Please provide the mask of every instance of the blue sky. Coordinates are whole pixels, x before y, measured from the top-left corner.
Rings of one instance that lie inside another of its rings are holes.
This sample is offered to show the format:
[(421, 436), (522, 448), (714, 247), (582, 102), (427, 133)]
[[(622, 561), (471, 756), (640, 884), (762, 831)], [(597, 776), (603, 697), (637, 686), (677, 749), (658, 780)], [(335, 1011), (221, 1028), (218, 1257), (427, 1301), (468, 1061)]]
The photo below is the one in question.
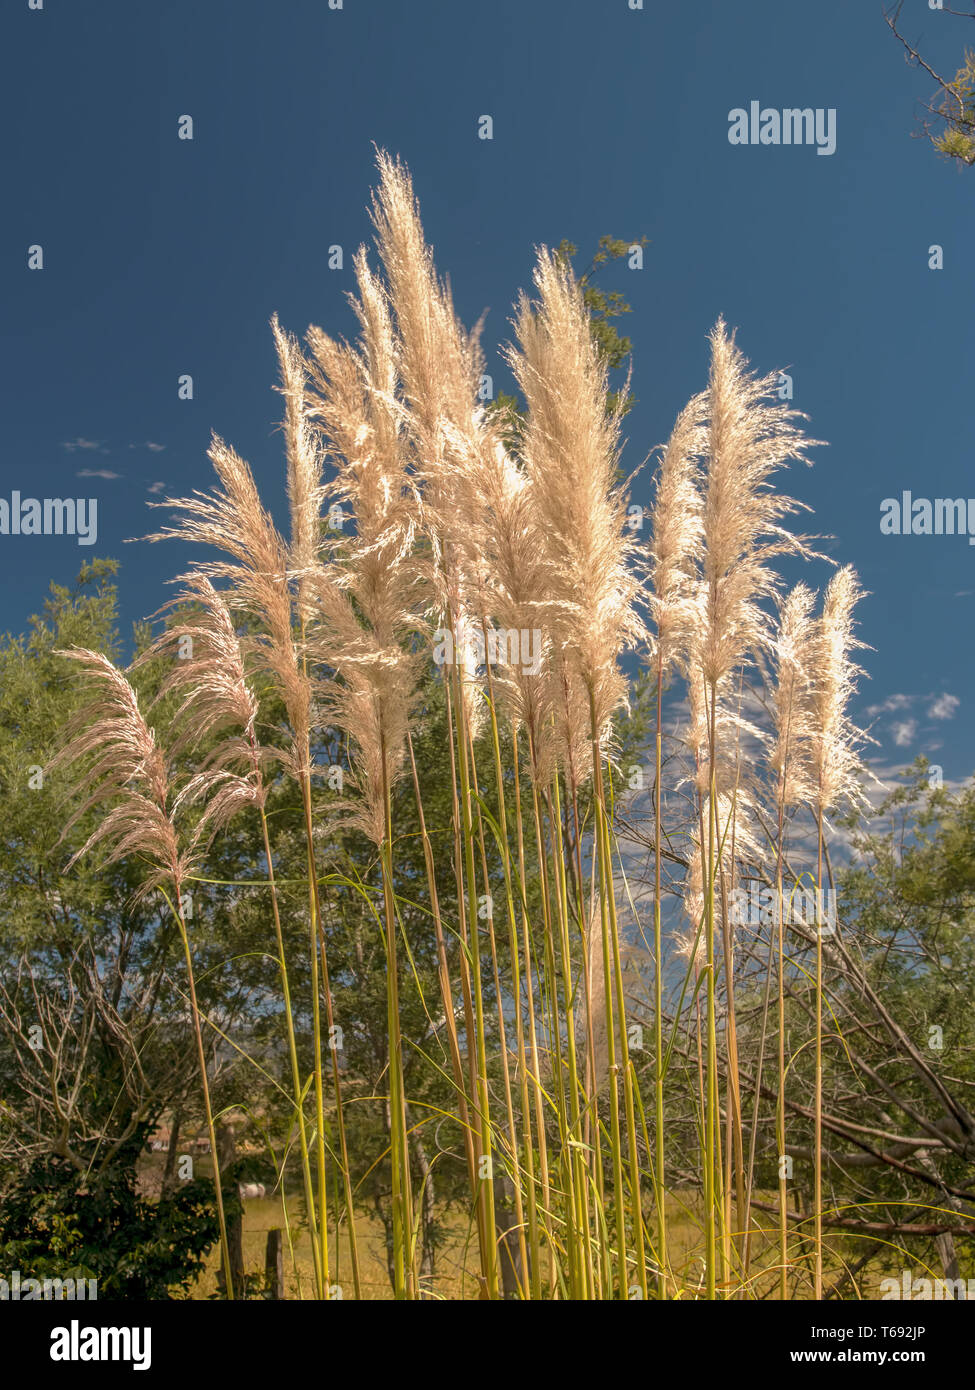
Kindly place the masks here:
[[(495, 348), (507, 337), (512, 299), (530, 280), (534, 244), (570, 238), (588, 252), (602, 233), (650, 239), (642, 272), (616, 267), (605, 281), (630, 299), (637, 407), (628, 418), (625, 463), (634, 468), (668, 434), (676, 411), (706, 380), (706, 332), (722, 313), (758, 369), (787, 368), (813, 436), (829, 441), (812, 470), (789, 480), (838, 560), (855, 562), (870, 596), (861, 611), (869, 677), (856, 713), (876, 720), (880, 762), (893, 767), (924, 751), (955, 780), (975, 768), (975, 730), (970, 722), (975, 551), (959, 536), (881, 536), (879, 506), (885, 497), (975, 497), (972, 432), (975, 173), (946, 165), (911, 131), (931, 80), (906, 66), (876, 0), (700, 0), (693, 5), (650, 0), (637, 12), (624, 0), (345, 0), (341, 11), (311, 0), (45, 0), (42, 12), (10, 0), (0, 23), (6, 209), (0, 232), (5, 429), (0, 495), (97, 497), (98, 544), (81, 548), (73, 537), (0, 535), (1, 629), (20, 631), (52, 579), (68, 583), (92, 554), (118, 556), (124, 620), (150, 614), (170, 595), (164, 580), (188, 557), (172, 546), (124, 545), (160, 520), (145, 507), (158, 484), (175, 493), (209, 486), (208, 435), (213, 427), (248, 457), (276, 512), (284, 499), (269, 315), (301, 333), (310, 322), (350, 334), (351, 252), (367, 237), (373, 141), (403, 156), (413, 171), (427, 233), (468, 324), (488, 310), (485, 340), (499, 387), (507, 383)], [(728, 112), (754, 101), (765, 107), (836, 108), (837, 149), (730, 145)], [(938, 68), (953, 74), (971, 25), (907, 0), (902, 24)], [(27, 247), (43, 245), (44, 270), (27, 270)], [(328, 270), (327, 247), (342, 245), (346, 269)], [(180, 374), (193, 374), (194, 400), (177, 399)], [(193, 116), (194, 140), (176, 138), (182, 114)], [(494, 140), (478, 140), (479, 116), (493, 117)], [(928, 269), (930, 245), (943, 246), (944, 269)]]

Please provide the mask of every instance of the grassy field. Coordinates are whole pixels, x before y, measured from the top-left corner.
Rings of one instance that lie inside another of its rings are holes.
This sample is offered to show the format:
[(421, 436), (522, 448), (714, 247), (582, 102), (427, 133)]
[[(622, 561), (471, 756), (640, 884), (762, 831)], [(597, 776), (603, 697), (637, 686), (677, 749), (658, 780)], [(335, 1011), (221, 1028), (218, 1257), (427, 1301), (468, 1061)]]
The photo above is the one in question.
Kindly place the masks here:
[[(285, 1230), (284, 1243), (285, 1290), (287, 1299), (315, 1296), (310, 1240), (306, 1229), (292, 1230), (292, 1241), (289, 1249), (283, 1201), (279, 1195), (262, 1199), (249, 1200), (244, 1203), (243, 1238), (244, 1261), (247, 1274), (259, 1274), (264, 1268), (267, 1232), (276, 1226)], [(466, 1223), (456, 1215), (448, 1220), (448, 1245), (439, 1252), (436, 1276), (436, 1297), (454, 1300), (477, 1296), (473, 1275), (477, 1262), (476, 1247), (471, 1247), (465, 1268)], [(386, 1268), (385, 1237), (382, 1224), (360, 1215), (356, 1228), (363, 1299), (391, 1299), (392, 1292)], [(341, 1289), (340, 1297), (353, 1297), (347, 1230), (343, 1223), (337, 1238), (334, 1226), (328, 1231), (331, 1287)], [(205, 1272), (192, 1291), (192, 1298), (205, 1298), (215, 1292), (220, 1249), (212, 1249)], [(294, 1224), (298, 1201), (297, 1194), (288, 1199), (289, 1214)]]
[[(260, 1276), (264, 1271), (267, 1234), (274, 1227), (284, 1230), (284, 1271), (286, 1299), (314, 1298), (314, 1280), (308, 1230), (298, 1227), (302, 1200), (297, 1192), (288, 1193), (287, 1206), (292, 1228), (289, 1246), (284, 1202), (279, 1194), (244, 1202), (243, 1237), (244, 1264), (248, 1276)], [(668, 1199), (667, 1212), (671, 1261), (680, 1286), (676, 1296), (684, 1299), (704, 1296), (704, 1240), (697, 1194), (674, 1193)], [(441, 1217), (447, 1240), (437, 1254), (433, 1298), (445, 1300), (476, 1299), (477, 1242), (464, 1213), (455, 1209)], [(363, 1299), (391, 1300), (392, 1290), (387, 1272), (383, 1224), (360, 1213), (356, 1227)], [(338, 1231), (329, 1223), (330, 1283), (346, 1298), (353, 1298), (347, 1230), (343, 1222)], [(837, 1235), (827, 1241), (824, 1264), (827, 1287), (840, 1276), (853, 1248), (847, 1238)], [(220, 1254), (217, 1245), (210, 1251), (204, 1272), (191, 1288), (189, 1297), (198, 1301), (216, 1295)], [(158, 1196), (165, 1159), (161, 1153), (146, 1154), (140, 1174), (140, 1186), (145, 1196)], [(880, 1279), (900, 1269), (903, 1262), (892, 1257), (888, 1262), (878, 1259), (875, 1271), (858, 1279), (859, 1297), (878, 1297)], [(752, 1266), (753, 1274), (773, 1263), (777, 1237), (774, 1229), (768, 1238), (761, 1234), (754, 1238)], [(195, 1158), (196, 1176), (211, 1176), (208, 1156)], [(757, 1192), (758, 1201), (774, 1201), (776, 1194)], [(852, 1299), (857, 1296), (848, 1285), (841, 1296)], [(761, 1280), (762, 1287), (775, 1280), (767, 1273)], [(809, 1298), (808, 1288), (800, 1296)]]
[[(477, 1250), (463, 1214), (452, 1212), (445, 1218), (448, 1240), (438, 1253), (434, 1297), (443, 1300), (476, 1299)], [(704, 1250), (701, 1224), (678, 1195), (667, 1204), (673, 1265), (682, 1275), (679, 1298), (694, 1298), (703, 1296)], [(263, 1272), (268, 1230), (286, 1226), (284, 1208), (280, 1195), (247, 1201), (244, 1205), (243, 1240), (245, 1268), (250, 1276)], [(362, 1297), (372, 1300), (392, 1299), (392, 1292), (386, 1269), (383, 1225), (360, 1215), (356, 1229), (362, 1275)], [(310, 1241), (306, 1230), (292, 1230), (293, 1243), (291, 1249), (285, 1234), (285, 1286), (288, 1299), (314, 1297)], [(337, 1240), (334, 1226), (329, 1232), (332, 1286), (341, 1288), (341, 1297), (353, 1297), (346, 1230), (343, 1224)], [(203, 1299), (216, 1293), (220, 1250), (213, 1248), (205, 1272), (190, 1292), (193, 1299)], [(754, 1270), (763, 1267), (765, 1252), (776, 1243), (774, 1231), (770, 1240), (758, 1236), (754, 1246)], [(837, 1242), (833, 1258), (827, 1260), (827, 1280), (838, 1277), (842, 1269), (840, 1245), (846, 1242)], [(299, 1200), (295, 1194), (287, 1202), (293, 1224)], [(862, 1296), (872, 1296), (876, 1290), (861, 1289)]]

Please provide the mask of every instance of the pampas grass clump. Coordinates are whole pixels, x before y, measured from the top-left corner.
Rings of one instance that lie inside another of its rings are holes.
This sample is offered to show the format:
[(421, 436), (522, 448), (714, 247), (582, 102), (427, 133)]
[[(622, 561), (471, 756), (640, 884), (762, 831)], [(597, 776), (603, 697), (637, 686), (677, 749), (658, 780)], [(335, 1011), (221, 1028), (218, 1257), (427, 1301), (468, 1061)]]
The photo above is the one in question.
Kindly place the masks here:
[[(758, 1099), (747, 1143), (736, 1005), (737, 924), (731, 906), (748, 873), (763, 872), (776, 887), (777, 919), (765, 975), (757, 1097), (777, 980), (778, 1152), (784, 1152), (786, 1109), (784, 848), (790, 817), (805, 808), (818, 828), (817, 882), (821, 885), (827, 813), (857, 792), (859, 736), (846, 711), (854, 688), (852, 612), (861, 591), (850, 566), (834, 575), (818, 618), (812, 589), (800, 583), (783, 599), (775, 561), (814, 553), (785, 523), (802, 505), (776, 489), (778, 471), (814, 447), (768, 377), (755, 375), (722, 320), (712, 330), (710, 380), (679, 415), (659, 458), (646, 541), (628, 524), (628, 485), (619, 478), (622, 424), (579, 286), (561, 255), (539, 250), (532, 293), (517, 300), (508, 360), (526, 407), (517, 429), (478, 398), (484, 364), (477, 334), (462, 327), (424, 236), (408, 170), (383, 153), (372, 211), (379, 260), (356, 254), (355, 343), (311, 327), (304, 346), (274, 318), (290, 534), (279, 533), (247, 462), (214, 436), (214, 488), (163, 502), (175, 518), (150, 538), (190, 540), (204, 549), (180, 584), (168, 626), (136, 664), (166, 663), (156, 708), (170, 710), (165, 754), (124, 674), (96, 652), (66, 652), (93, 680), (93, 698), (55, 764), (76, 768), (78, 817), (99, 806), (106, 815), (79, 853), (145, 859), (144, 893), (163, 892), (180, 926), (211, 1138), (207, 1048), (194, 992), (194, 947), (179, 905), (211, 842), (240, 816), (258, 827), (287, 1046), (290, 1119), (312, 1244), (317, 1297), (329, 1298), (340, 1189), (356, 1295), (360, 1292), (355, 1178), (348, 1139), (348, 1078), (324, 1037), (334, 1020), (323, 845), (355, 831), (374, 857), (348, 878), (385, 953), (386, 1059), (383, 1082), (392, 1206), (391, 1279), (398, 1299), (436, 1296), (420, 1271), (417, 1230), (431, 1170), (410, 1157), (430, 1115), (417, 1119), (408, 1094), (400, 1003), (416, 972), (398, 898), (397, 788), (415, 796), (426, 872), (424, 907), (435, 942), (444, 1060), (462, 1140), (480, 1297), (590, 1298), (750, 1296)], [(653, 800), (652, 986), (641, 994), (628, 971), (630, 894), (618, 837), (616, 756), (630, 691), (630, 657), (645, 661), (656, 692)], [(284, 914), (267, 806), (281, 779), (291, 779), (302, 808), (307, 906), (302, 907), (313, 1065), (301, 1061)], [(702, 1275), (697, 1284), (673, 1237), (669, 1130), (677, 1080), (669, 1068), (679, 1036), (699, 1058), (678, 1098), (697, 1128)], [(431, 825), (415, 751), (429, 679), (442, 681), (451, 789), (449, 823)], [(668, 952), (662, 862), (679, 841), (685, 938)], [(780, 1187), (771, 1281), (786, 1298), (792, 1255), (784, 1180)], [(344, 793), (324, 799), (313, 748), (327, 737), (343, 748)], [(817, 941), (815, 1136), (822, 1128), (822, 946)], [(815, 1296), (822, 1296), (822, 1179), (816, 1163)], [(634, 1010), (652, 1019), (649, 1067), (635, 1052)], [(672, 681), (684, 695), (685, 725), (665, 720), (664, 691)], [(453, 887), (446, 899), (437, 877), (437, 855), (449, 855)], [(671, 1020), (668, 969), (684, 976)], [(228, 1290), (231, 1280), (218, 1172), (216, 1181)], [(765, 687), (766, 720), (755, 714), (754, 687)]]

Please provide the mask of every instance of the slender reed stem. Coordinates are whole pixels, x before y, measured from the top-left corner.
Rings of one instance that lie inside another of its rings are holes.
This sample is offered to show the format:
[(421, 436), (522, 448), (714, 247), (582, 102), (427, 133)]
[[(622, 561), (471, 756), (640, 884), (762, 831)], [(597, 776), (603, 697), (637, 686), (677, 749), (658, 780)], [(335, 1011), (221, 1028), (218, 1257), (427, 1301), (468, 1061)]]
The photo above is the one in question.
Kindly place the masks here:
[(310, 779), (305, 771), (301, 778), (301, 786), (305, 829), (309, 900), (310, 936), (309, 956), (311, 979), (316, 1135), (316, 1162), (319, 1210), (318, 1215), (319, 1258), (326, 1299), (330, 1284), (328, 1250), (326, 1159), (319, 967), (319, 941), (317, 874), (313, 850)]
[(479, 1101), (480, 1138), (479, 1167), (480, 1190), (483, 1204), (485, 1232), (494, 1242), (486, 1276), (486, 1295), (490, 1300), (498, 1297), (498, 1273), (492, 1167), (493, 1159), (493, 1143), (487, 1070), (487, 1056), (480, 955), (478, 936), (478, 908), (475, 866), (471, 784), (468, 757), (468, 726), (460, 683), (459, 669), (456, 662), (452, 666), (457, 730), (457, 762), (460, 775), (460, 801), (462, 838), (467, 881), (468, 911), (471, 933), (471, 962), (473, 970), (473, 995), (477, 1068), (476, 1089)]
[[(487, 663), (488, 702), (497, 793), (499, 835), (504, 879), (509, 951), (512, 976), (512, 995), (514, 1003), (517, 1063), (522, 1121), (522, 1139), (528, 1202), (528, 1237), (532, 1245), (531, 1264), (534, 1269), (539, 1257), (533, 1150), (522, 1002), (521, 968), (519, 950), (500, 739), (491, 668)], [(521, 1175), (518, 1169), (513, 1113), (509, 1119), (515, 1162), (514, 1182), (515, 1192), (515, 1212), (519, 1227), (519, 1248), (524, 1273), (529, 1271), (529, 1260), (525, 1234)], [(502, 1012), (499, 1022), (503, 1046), (505, 1039)], [(487, 628), (483, 623), (484, 641), (487, 649)], [(517, 761), (516, 744), (512, 754)]]
[(707, 1078), (705, 1137), (705, 1174), (706, 1287), (708, 1300), (714, 1300), (716, 1291), (717, 1250), (716, 1245), (716, 1158), (717, 1092), (718, 1086), (717, 1065), (715, 956), (714, 952), (716, 839), (715, 708), (716, 701), (715, 688), (713, 683), (710, 690), (709, 746), (708, 847), (706, 877), (706, 920)]
[[(357, 1300), (361, 1298), (361, 1285), (354, 1208), (343, 1101), (342, 1096), (331, 989), (327, 959), (325, 935), (320, 908), (316, 914), (319, 925), (319, 949), (323, 990), (326, 1006), (326, 1022), (329, 1032), (329, 1048), (332, 1059), (332, 1071), (336, 1111), (336, 1125), (339, 1139), (344, 1201), (349, 1229), (349, 1241), (354, 1293)], [(338, 1229), (338, 1215), (336, 1211), (336, 1232)]]
[(182, 893), (178, 875), (174, 872), (175, 903), (173, 907), (181, 938), (187, 969), (191, 1010), (213, 1168), (216, 1202), (220, 1235), (224, 1277), (228, 1302), (235, 1299), (216, 1134), (211, 1101), (201, 1023), (195, 984), (195, 975), (182, 902)]
[(317, 1290), (320, 1299), (327, 1297), (320, 1261), (320, 1253), (316, 1228), (316, 1213), (305, 1118), (292, 1005), (280, 913), (266, 813), (262, 804), (260, 811), (263, 841), (271, 892), (273, 917), (288, 1041), (289, 1056), (297, 1117), (305, 1199), (307, 1206)]
[[(630, 1062), (617, 914), (608, 816), (606, 806), (602, 767), (602, 756), (596, 720), (595, 702), (590, 692), (594, 778), (600, 876), (606, 903), (612, 959), (612, 977), (615, 987), (615, 1004), (620, 1034), (620, 1061), (623, 1074), (624, 1108), (626, 1127), (637, 1285), (643, 1299), (647, 1297), (645, 1242), (633, 1091), (633, 1072)], [(621, 1268), (625, 1276), (626, 1266), (624, 1248), (621, 1241)], [(623, 1297), (628, 1296), (629, 1285), (624, 1278)], [(618, 1219), (623, 1227), (621, 1210)]]
[[(472, 787), (474, 792), (483, 884), (487, 897), (487, 932), (495, 991), (504, 1096), (508, 1133), (508, 1144), (512, 1162), (512, 1179), (518, 1244), (522, 1270), (527, 1271), (527, 1253), (521, 1173), (519, 1163), (519, 1143), (515, 1122), (503, 994), (501, 986), (493, 912), (493, 896), (490, 890), (489, 873), (474, 750), (472, 744), (469, 750)], [(509, 871), (506, 884), (510, 919), (513, 924), (513, 900), (511, 896)], [(520, 1011), (520, 1001), (515, 993), (516, 1011)], [(513, 962), (513, 968), (517, 973), (517, 950)]]
[(481, 1262), (481, 1292), (486, 1295), (490, 1281), (490, 1272), (495, 1263), (495, 1233), (493, 1221), (493, 1187), (491, 1192), (492, 1208), (488, 1209), (488, 1195), (481, 1177), (481, 1148), (483, 1128), (487, 1118), (481, 1106), (482, 1095), (478, 1079), (477, 1032), (470, 966), (472, 956), (467, 925), (467, 906), (464, 876), (465, 868), (463, 821), (460, 803), (461, 797), (455, 739), (456, 734), (451, 683), (444, 682), (451, 775), (451, 801), (454, 848), (453, 858), (456, 888), (456, 899), (461, 947), (459, 960), (470, 1088), (470, 1104), (474, 1108), (477, 1124), (470, 1131), (475, 1166), (473, 1179), (479, 1250)]
[(413, 1265), (413, 1215), (399, 1011), (397, 932), (393, 886), (392, 847), (392, 812), (385, 738), (381, 735), (381, 752), (385, 829), (382, 851), (382, 872), (387, 959), (387, 1030), (390, 1085), (392, 1192), (394, 1243), (394, 1292), (397, 1299), (412, 1297), (414, 1293)]
[(407, 742), (424, 854), (425, 867), (435, 930), (439, 979), (458, 1105), (458, 1114), (463, 1133), (472, 1197), (477, 1195), (476, 1163), (462, 1059), (456, 1023), (453, 992), (442, 922), (432, 847), (426, 825), (413, 744), (412, 736), (408, 731)]
[(780, 1298), (784, 1301), (788, 1299), (788, 1217), (787, 1208), (788, 1192), (785, 1171), (785, 1121), (786, 1117), (785, 1096), (786, 1077), (785, 1060), (785, 996), (784, 909), (782, 864), (783, 850), (783, 812), (780, 808), (779, 829), (776, 865), (776, 882), (778, 962), (777, 974), (778, 996), (778, 1062), (777, 1129), (777, 1153), (779, 1173), (779, 1216)]
[[(543, 922), (543, 999), (547, 1000), (549, 1020), (549, 1050), (553, 1063), (560, 1141), (564, 1151), (568, 1137), (567, 1107), (565, 1103), (561, 1027), (559, 1018), (552, 917), (553, 886), (546, 847), (538, 773), (538, 762), (533, 735), (530, 729), (528, 733), (536, 850), (540, 873)], [(571, 1204), (567, 1203), (567, 1241), (570, 1269), (574, 1269), (575, 1251), (575, 1230)], [(556, 1278), (555, 1247), (551, 1244), (550, 1281), (554, 1288)], [(552, 1210), (550, 1199), (548, 1209)]]
[(822, 1014), (823, 988), (823, 950), (822, 946), (823, 910), (822, 870), (823, 866), (823, 810), (821, 797), (817, 810), (817, 877), (815, 935), (816, 945), (815, 1036), (814, 1164), (814, 1236), (815, 1242), (814, 1297), (816, 1301), (823, 1301), (823, 1242), (822, 1225), (823, 1203), (822, 1169), (823, 1064), (822, 1057), (823, 1025)]
[[(550, 1220), (551, 1199), (545, 1122), (540, 1073), (534, 999), (533, 956), (526, 891), (526, 868), (519, 760), (519, 741), (517, 724), (512, 722), (512, 735), (516, 832), (522, 911), (522, 936), (530, 1045), (532, 1093), (538, 1142), (542, 1206), (542, 1223), (550, 1256), (554, 1250)], [(533, 1248), (531, 1278), (533, 1299), (541, 1299), (541, 1250), (537, 1225), (537, 1211), (532, 1169), (531, 1200), (529, 1216), (530, 1222), (534, 1208), (536, 1225), (532, 1232)], [(530, 1149), (529, 1156), (533, 1164), (533, 1155)]]
[(554, 861), (561, 965), (564, 995), (569, 1131), (568, 1159), (566, 1166), (568, 1181), (568, 1200), (573, 1216), (575, 1270), (579, 1291), (577, 1297), (590, 1297), (592, 1292), (590, 1280), (591, 1262), (588, 1258), (589, 1234), (587, 1212), (585, 1165), (583, 1156), (580, 1097), (584, 1091), (579, 1074), (576, 1042), (575, 995), (568, 924), (569, 910), (566, 866), (568, 861), (562, 835), (562, 814), (559, 779), (556, 773), (548, 794), (549, 825)]
[(662, 1019), (663, 981), (661, 878), (662, 782), (662, 702), (663, 668), (662, 648), (658, 642), (655, 755), (654, 814), (654, 1033), (655, 1058), (654, 1077), (655, 1099), (655, 1179), (657, 1218), (658, 1261), (660, 1268), (658, 1276), (658, 1297), (666, 1298), (668, 1273), (665, 1168), (663, 1045)]

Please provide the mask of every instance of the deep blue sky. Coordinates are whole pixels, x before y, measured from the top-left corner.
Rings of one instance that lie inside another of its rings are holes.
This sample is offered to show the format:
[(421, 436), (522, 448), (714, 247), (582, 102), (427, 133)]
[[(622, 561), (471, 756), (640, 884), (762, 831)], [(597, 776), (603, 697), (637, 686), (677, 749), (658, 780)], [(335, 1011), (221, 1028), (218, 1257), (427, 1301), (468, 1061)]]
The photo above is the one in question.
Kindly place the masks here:
[[(511, 300), (530, 277), (533, 245), (568, 237), (588, 251), (601, 233), (651, 239), (642, 273), (619, 268), (606, 280), (630, 299), (637, 407), (627, 420), (627, 463), (634, 467), (668, 433), (676, 411), (706, 380), (706, 332), (722, 312), (757, 368), (788, 367), (812, 434), (831, 443), (791, 489), (815, 508), (815, 529), (837, 537), (832, 554), (855, 563), (872, 596), (861, 608), (869, 680), (857, 712), (876, 706), (883, 765), (898, 765), (923, 749), (955, 779), (975, 768), (975, 732), (970, 721), (975, 552), (961, 537), (881, 537), (880, 501), (905, 489), (926, 497), (973, 496), (974, 172), (947, 166), (911, 131), (931, 80), (906, 66), (874, 0), (647, 1), (642, 13), (621, 0), (350, 0), (337, 12), (313, 0), (47, 0), (39, 13), (7, 0), (0, 22), (5, 194), (0, 247), (5, 405), (0, 495), (98, 497), (98, 545), (80, 548), (72, 537), (0, 537), (1, 629), (20, 630), (53, 579), (66, 583), (92, 554), (119, 556), (124, 619), (150, 614), (170, 595), (164, 581), (185, 558), (174, 547), (121, 544), (160, 520), (144, 506), (155, 483), (177, 492), (210, 486), (206, 446), (212, 426), (249, 458), (276, 511), (284, 495), (269, 315), (302, 333), (309, 322), (350, 333), (351, 252), (367, 236), (373, 141), (403, 155), (413, 170), (427, 233), (467, 323), (489, 309), (485, 342), (490, 353), (507, 334)], [(729, 145), (728, 112), (755, 99), (767, 107), (836, 107), (838, 151)], [(973, 25), (907, 0), (902, 22), (937, 67), (953, 74)], [(335, 242), (346, 248), (346, 271), (329, 272), (325, 252)], [(195, 400), (177, 400), (177, 376), (193, 373)], [(44, 270), (26, 269), (27, 246), (44, 245)], [(476, 138), (481, 114), (494, 117), (494, 141)], [(193, 142), (176, 138), (181, 114), (194, 117)], [(928, 270), (930, 244), (943, 245), (945, 269)]]

